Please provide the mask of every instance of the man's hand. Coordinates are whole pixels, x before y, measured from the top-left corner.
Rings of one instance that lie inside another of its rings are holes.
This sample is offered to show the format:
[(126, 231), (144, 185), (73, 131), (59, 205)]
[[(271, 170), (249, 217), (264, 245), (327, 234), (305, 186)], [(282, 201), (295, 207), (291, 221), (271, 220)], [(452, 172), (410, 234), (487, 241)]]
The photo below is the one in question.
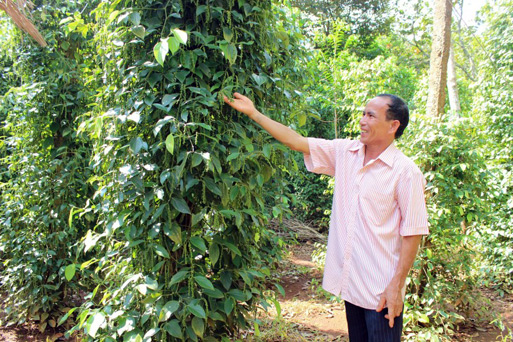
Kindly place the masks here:
[(247, 97), (237, 92), (233, 94), (235, 99), (231, 100), (224, 96), (224, 102), (228, 104), (233, 108), (247, 115), (251, 118), (258, 113), (252, 101)]
[(402, 313), (404, 303), (402, 297), (401, 288), (396, 282), (392, 281), (387, 287), (384, 292), (381, 296), (380, 301), (376, 310), (377, 312), (381, 312), (387, 305), (388, 309), (388, 314), (385, 315), (385, 318), (389, 320), (389, 327), (393, 329), (395, 317), (397, 317)]
[(239, 93), (234, 93), (234, 99), (231, 100), (224, 96), (224, 101), (234, 109), (247, 115), (251, 119), (261, 126), (276, 139), (290, 148), (297, 151), (307, 154), (309, 154), (309, 150), (308, 139), (302, 136), (290, 128), (269, 118), (257, 110), (251, 100)]

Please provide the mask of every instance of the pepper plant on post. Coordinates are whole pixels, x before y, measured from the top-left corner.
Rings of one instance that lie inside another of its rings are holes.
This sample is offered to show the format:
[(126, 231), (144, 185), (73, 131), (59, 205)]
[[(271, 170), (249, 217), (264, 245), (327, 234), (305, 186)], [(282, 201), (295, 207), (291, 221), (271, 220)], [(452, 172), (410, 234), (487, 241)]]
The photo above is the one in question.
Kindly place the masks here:
[(295, 167), (290, 153), (259, 128), (223, 104), (222, 97), (238, 91), (252, 97), (258, 106), (282, 122), (290, 121), (287, 113), (295, 114), (292, 102), (298, 95), (295, 82), (299, 74), (295, 61), (302, 55), (299, 28), (291, 23), (294, 18), (290, 9), (274, 7), (271, 1), (226, 0), (168, 1), (141, 0), (119, 1), (103, 2), (91, 12), (94, 22), (75, 17), (64, 25), (68, 32), (83, 30), (84, 25), (94, 32), (93, 46), (98, 53), (90, 56), (91, 84), (97, 90), (91, 100), (91, 111), (83, 116), (80, 132), (96, 142), (93, 155), (91, 184), (97, 189), (95, 195), (79, 215), (93, 212), (98, 218), (97, 225), (86, 234), (81, 252), (91, 257), (81, 268), (97, 285), (80, 311), (75, 330), (85, 328), (90, 339), (110, 341), (119, 339), (137, 341), (151, 336), (153, 340), (214, 340), (229, 336), (237, 329), (247, 325), (253, 311), (258, 307), (267, 307), (271, 298), (264, 294), (273, 263), (279, 260), (282, 241), (266, 225), (270, 218), (279, 217), (288, 210), (289, 196), (285, 190), (284, 174)]

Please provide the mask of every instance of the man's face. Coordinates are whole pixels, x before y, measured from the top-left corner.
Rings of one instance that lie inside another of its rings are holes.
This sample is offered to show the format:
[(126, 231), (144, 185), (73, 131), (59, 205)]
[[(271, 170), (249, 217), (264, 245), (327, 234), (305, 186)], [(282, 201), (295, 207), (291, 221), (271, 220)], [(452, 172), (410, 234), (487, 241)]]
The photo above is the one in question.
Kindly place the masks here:
[(360, 121), (361, 136), (360, 141), (364, 144), (371, 147), (388, 146), (393, 141), (398, 120), (387, 120), (386, 113), (388, 109), (388, 105), (390, 100), (388, 97), (377, 97), (368, 102), (362, 114)]

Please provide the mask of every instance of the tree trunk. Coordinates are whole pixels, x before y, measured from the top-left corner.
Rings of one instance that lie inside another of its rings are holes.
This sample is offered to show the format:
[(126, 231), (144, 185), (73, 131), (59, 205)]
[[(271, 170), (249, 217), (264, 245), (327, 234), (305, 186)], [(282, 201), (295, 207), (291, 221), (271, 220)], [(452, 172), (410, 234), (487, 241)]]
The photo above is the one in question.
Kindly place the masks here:
[(447, 69), (447, 84), (448, 94), (451, 112), (460, 118), (461, 115), (461, 109), (457, 84), (456, 68), (454, 56), (454, 49), (451, 43), (449, 57)]
[(438, 117), (442, 114), (445, 103), (445, 89), (447, 77), (447, 64), (449, 56), (451, 30), (451, 21), (452, 3), (447, 0), (435, 0), (432, 41), (432, 48), (430, 61), (429, 92), (427, 104), (427, 114), (433, 116)]

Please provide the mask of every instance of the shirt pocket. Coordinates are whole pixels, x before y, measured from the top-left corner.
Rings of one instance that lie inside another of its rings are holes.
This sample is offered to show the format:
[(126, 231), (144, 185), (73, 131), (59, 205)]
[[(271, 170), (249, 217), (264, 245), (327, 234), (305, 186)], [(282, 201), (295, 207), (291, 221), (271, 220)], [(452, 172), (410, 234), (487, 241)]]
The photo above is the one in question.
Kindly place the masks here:
[[(394, 227), (392, 223), (392, 227), (388, 227), (392, 220), (397, 207), (397, 203), (393, 192), (387, 192), (382, 190), (378, 190), (375, 188), (370, 187), (363, 192), (361, 197), (362, 213), (366, 222), (372, 227), (381, 227), (385, 229)], [(390, 232), (383, 231), (386, 234)]]

